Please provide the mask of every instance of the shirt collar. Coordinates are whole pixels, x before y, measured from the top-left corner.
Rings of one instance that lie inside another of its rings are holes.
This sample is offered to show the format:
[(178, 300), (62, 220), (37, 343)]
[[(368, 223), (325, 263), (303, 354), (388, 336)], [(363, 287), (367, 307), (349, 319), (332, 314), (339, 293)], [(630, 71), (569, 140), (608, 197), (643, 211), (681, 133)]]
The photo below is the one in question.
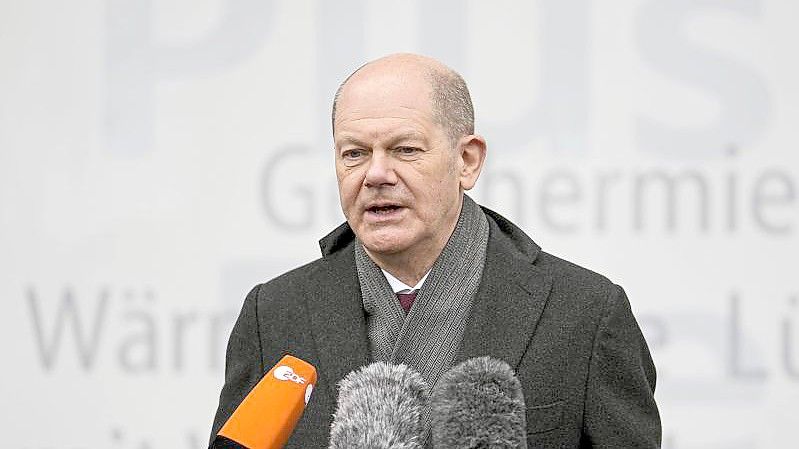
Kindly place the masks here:
[(423, 276), (415, 286), (411, 287), (406, 284), (385, 270), (381, 269), (382, 273), (383, 273), (387, 280), (394, 293), (409, 293), (416, 290), (420, 289), (425, 281), (430, 272), (430, 270)]

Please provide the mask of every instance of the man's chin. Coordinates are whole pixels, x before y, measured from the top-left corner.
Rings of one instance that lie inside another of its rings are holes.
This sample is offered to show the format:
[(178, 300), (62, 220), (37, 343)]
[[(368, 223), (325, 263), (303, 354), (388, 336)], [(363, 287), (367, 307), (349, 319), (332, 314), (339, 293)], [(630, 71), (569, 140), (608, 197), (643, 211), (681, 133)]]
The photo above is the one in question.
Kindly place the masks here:
[(392, 236), (382, 235), (378, 236), (372, 235), (367, 235), (362, 238), (360, 236), (359, 239), (368, 252), (375, 255), (392, 255), (400, 253), (407, 249), (409, 245), (408, 245), (407, 241), (399, 236)]

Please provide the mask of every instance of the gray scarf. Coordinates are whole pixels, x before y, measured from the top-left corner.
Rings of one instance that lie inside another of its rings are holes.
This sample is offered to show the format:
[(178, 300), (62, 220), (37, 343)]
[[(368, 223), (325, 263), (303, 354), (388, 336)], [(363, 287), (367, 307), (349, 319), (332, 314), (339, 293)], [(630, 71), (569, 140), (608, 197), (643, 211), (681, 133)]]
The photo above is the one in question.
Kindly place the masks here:
[(405, 364), (417, 370), (427, 381), (432, 389), (443, 372), (450, 368), (461, 342), (473, 300), (482, 276), (489, 232), (487, 219), (478, 205), (464, 194), (462, 209), (454, 231), (432, 268), (417, 296), (410, 311), (406, 316), (388, 282), (378, 266), (371, 260), (360, 243), (355, 246), (355, 258), (367, 323), (372, 359), (397, 364)]

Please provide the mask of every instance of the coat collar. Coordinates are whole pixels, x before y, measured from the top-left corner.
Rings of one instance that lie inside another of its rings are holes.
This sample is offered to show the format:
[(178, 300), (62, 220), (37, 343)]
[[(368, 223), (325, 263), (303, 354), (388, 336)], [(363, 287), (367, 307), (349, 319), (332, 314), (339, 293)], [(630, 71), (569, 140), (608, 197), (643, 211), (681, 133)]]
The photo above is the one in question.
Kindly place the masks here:
[[(483, 275), (455, 363), (474, 357), (488, 355), (505, 361), (514, 368), (518, 366), (544, 308), (552, 283), (550, 276), (534, 266), (541, 249), (522, 230), (496, 212), (483, 208), (489, 223), (489, 238)], [(354, 257), (355, 235), (345, 222), (319, 241), (325, 268), (325, 297), (309, 304), (313, 326), (313, 334), (323, 366), (319, 369), (332, 386), (348, 373), (370, 362), (368, 337)], [(335, 402), (338, 390), (333, 387), (330, 392)]]

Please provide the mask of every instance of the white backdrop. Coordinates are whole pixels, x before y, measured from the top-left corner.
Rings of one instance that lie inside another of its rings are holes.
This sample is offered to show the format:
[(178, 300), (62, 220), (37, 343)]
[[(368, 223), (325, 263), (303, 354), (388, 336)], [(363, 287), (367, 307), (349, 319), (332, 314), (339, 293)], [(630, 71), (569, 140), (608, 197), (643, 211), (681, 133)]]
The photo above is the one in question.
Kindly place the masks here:
[(473, 197), (516, 221), (546, 250), (601, 272), (626, 288), (658, 366), (658, 391), (666, 449), (789, 447), (799, 422), (799, 289), (796, 266), (799, 221), (797, 123), (799, 115), (798, 3), (790, 0), (643, 0), (435, 1), (101, 0), (74, 2), (0, 1), (0, 350), (4, 360), (0, 396), (4, 441), (13, 448), (122, 449), (201, 448), (205, 445), (222, 380), (225, 340), (244, 296), (252, 285), (319, 256), (316, 241), (342, 220), (335, 187), (329, 117), (330, 102), (338, 82), (364, 61), (395, 51), (415, 51), (439, 58), (463, 74), (474, 95), (478, 129), (489, 142), (489, 161)]

